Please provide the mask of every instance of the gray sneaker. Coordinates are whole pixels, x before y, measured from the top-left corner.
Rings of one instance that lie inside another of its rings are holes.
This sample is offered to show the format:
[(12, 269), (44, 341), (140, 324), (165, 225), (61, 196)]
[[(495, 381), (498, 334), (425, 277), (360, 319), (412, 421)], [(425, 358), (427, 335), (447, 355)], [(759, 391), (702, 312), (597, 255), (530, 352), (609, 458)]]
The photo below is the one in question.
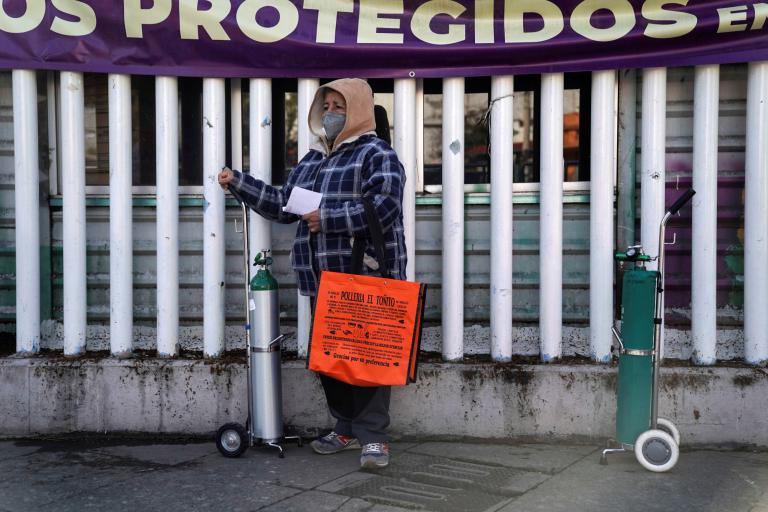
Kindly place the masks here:
[(315, 452), (319, 454), (334, 454), (346, 450), (360, 448), (360, 445), (357, 439), (349, 436), (340, 435), (332, 431), (330, 433), (311, 442), (310, 445)]
[(370, 469), (374, 469), (387, 467), (389, 463), (389, 443), (383, 442), (379, 443), (368, 443), (363, 446), (360, 460), (361, 468)]

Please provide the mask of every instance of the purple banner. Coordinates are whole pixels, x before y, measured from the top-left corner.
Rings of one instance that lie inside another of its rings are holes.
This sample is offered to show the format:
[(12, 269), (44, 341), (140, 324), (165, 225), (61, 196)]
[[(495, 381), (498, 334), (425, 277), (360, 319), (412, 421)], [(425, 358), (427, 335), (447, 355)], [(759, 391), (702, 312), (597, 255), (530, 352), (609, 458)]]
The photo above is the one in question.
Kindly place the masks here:
[(0, 0), (0, 67), (163, 75), (225, 77), (433, 77), (513, 74), (726, 63), (768, 60), (768, 3), (719, 0), (415, 0), (51, 0)]

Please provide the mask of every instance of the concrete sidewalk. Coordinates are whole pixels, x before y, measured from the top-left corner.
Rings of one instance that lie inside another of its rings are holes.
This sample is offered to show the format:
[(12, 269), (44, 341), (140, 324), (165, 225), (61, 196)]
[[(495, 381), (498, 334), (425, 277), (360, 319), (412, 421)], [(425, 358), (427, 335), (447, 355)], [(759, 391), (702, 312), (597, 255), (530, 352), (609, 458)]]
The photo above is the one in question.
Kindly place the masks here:
[(600, 447), (593, 445), (551, 444), (511, 444), (452, 442), (393, 442), (391, 467), (377, 472), (359, 471), (357, 450), (330, 456), (315, 455), (308, 446), (288, 445), (285, 458), (279, 459), (273, 449), (253, 448), (238, 459), (225, 459), (219, 455), (213, 443), (91, 438), (84, 439), (0, 441), (0, 510), (4, 512), (106, 510), (110, 512), (215, 510), (228, 511), (355, 511), (378, 512), (420, 509), (432, 511), (489, 511), (596, 512), (671, 511), (768, 512), (768, 455), (767, 451), (696, 449), (683, 451), (677, 466), (666, 475), (644, 471), (631, 454), (614, 455), (606, 467), (599, 464)]

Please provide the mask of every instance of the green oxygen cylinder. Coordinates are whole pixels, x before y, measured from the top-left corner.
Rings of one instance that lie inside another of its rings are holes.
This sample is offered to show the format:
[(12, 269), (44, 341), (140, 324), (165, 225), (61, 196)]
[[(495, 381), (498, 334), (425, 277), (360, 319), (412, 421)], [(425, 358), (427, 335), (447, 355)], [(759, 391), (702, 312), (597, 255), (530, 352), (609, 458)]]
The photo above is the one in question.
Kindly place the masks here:
[(626, 272), (623, 277), (621, 334), (624, 347), (619, 356), (619, 363), (617, 393), (616, 441), (623, 444), (632, 445), (640, 434), (650, 428), (652, 397), (653, 358), (652, 354), (654, 339), (655, 296), (658, 272), (637, 267)]

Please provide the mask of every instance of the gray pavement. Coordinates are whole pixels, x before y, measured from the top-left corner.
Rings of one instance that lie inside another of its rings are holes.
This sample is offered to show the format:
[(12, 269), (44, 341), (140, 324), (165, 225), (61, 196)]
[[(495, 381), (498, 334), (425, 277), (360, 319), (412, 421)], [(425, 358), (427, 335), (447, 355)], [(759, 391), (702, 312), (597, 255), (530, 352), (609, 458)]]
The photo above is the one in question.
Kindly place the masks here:
[(391, 467), (376, 472), (359, 470), (357, 450), (329, 456), (315, 455), (308, 446), (287, 445), (285, 458), (279, 459), (273, 449), (253, 448), (236, 460), (220, 457), (213, 442), (187, 442), (163, 440), (138, 440), (93, 437), (76, 439), (0, 441), (0, 511), (161, 511), (165, 512), (207, 510), (237, 511), (358, 512), (393, 512), (405, 510), (447, 511), (552, 512), (714, 511), (723, 512), (768, 512), (768, 450), (685, 449), (676, 468), (662, 475), (643, 470), (631, 454), (615, 454), (607, 465), (599, 465), (600, 446), (592, 445), (557, 444), (501, 444), (493, 442), (393, 442)]

